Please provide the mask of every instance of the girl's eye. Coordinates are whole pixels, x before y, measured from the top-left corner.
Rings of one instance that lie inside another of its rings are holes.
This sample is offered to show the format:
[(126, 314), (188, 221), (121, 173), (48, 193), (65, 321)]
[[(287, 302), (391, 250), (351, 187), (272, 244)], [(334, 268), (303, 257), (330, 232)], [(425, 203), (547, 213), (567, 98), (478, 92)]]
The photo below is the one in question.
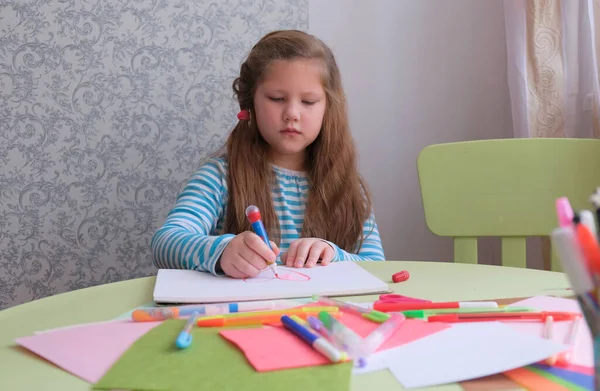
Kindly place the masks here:
[(283, 100), (283, 98), (273, 97), (269, 97), (270, 100), (276, 102), (284, 101)]
[(303, 101), (304, 104), (309, 105), (313, 105), (317, 102), (311, 101)]

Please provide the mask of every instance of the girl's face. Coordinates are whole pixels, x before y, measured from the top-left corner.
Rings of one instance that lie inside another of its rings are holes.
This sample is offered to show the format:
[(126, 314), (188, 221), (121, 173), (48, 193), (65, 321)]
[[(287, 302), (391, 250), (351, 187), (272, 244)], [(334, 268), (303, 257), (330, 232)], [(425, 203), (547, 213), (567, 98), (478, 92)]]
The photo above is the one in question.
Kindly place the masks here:
[(276, 60), (271, 63), (262, 82), (258, 85), (254, 97), (254, 115), (260, 134), (270, 146), (269, 157), (272, 163), (291, 170), (304, 170), (305, 149), (317, 138), (320, 132), (326, 107), (326, 96), (322, 84), (322, 64), (315, 60), (302, 60), (290, 61)]

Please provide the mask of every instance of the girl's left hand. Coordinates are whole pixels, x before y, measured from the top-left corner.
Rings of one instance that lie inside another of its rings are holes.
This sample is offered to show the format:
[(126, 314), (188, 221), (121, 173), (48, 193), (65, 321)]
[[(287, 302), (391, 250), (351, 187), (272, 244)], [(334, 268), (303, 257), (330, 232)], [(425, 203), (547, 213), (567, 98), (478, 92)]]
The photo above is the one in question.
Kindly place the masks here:
[(317, 238), (301, 238), (295, 240), (291, 243), (287, 252), (281, 255), (281, 260), (287, 266), (291, 266), (299, 268), (304, 267), (314, 267), (320, 259), (321, 265), (326, 266), (332, 261), (335, 253), (333, 247), (321, 239)]

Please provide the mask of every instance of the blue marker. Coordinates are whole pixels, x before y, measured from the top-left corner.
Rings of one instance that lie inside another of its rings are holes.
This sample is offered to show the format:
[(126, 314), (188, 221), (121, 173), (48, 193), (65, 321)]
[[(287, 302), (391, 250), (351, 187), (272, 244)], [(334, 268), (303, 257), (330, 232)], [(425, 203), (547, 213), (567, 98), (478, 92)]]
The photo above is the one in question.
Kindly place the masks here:
[[(269, 248), (272, 250), (268, 236), (266, 230), (262, 221), (260, 212), (257, 206), (251, 205), (247, 207), (245, 212), (247, 217), (251, 224), (252, 228), (257, 235), (262, 238)], [(274, 262), (269, 264), (269, 265), (276, 276), (278, 275), (276, 262)]]
[(346, 360), (347, 356), (336, 348), (324, 338), (313, 333), (307, 328), (303, 326), (300, 322), (296, 321), (291, 317), (284, 315), (281, 319), (282, 324), (289, 330), (332, 362), (338, 362)]
[(198, 316), (198, 312), (194, 312), (189, 318), (185, 325), (183, 329), (178, 336), (176, 342), (176, 346), (181, 349), (187, 348), (191, 345), (192, 339), (191, 331), (195, 323)]

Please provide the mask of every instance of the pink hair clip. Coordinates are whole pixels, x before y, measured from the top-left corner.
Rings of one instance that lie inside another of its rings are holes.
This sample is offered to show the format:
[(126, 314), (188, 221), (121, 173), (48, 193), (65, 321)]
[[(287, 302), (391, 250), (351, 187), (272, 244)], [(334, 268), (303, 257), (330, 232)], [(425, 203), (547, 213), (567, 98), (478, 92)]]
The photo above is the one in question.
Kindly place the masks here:
[(237, 115), (238, 120), (249, 120), (250, 118), (250, 114), (249, 110), (245, 109), (243, 110), (241, 110)]

